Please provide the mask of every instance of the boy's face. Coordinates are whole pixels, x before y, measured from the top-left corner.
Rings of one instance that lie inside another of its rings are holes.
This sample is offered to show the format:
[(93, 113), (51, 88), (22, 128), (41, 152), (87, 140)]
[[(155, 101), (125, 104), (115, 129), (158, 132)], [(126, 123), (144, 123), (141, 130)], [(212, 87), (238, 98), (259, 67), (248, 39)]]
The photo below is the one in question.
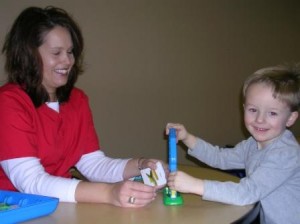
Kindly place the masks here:
[(271, 87), (266, 85), (262, 83), (254, 84), (248, 87), (246, 94), (244, 108), (244, 119), (245, 125), (247, 129), (253, 137), (258, 143), (258, 148), (263, 148), (267, 145), (273, 140), (282, 134), (286, 128), (294, 124), (298, 116), (298, 112), (291, 112), (287, 104), (273, 97), (273, 91)]

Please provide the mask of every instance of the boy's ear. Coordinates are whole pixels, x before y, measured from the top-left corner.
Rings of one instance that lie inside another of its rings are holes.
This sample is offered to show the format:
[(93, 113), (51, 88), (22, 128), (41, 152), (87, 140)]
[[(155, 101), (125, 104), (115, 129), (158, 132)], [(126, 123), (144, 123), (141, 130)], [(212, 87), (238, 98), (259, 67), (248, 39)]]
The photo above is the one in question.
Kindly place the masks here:
[(297, 111), (293, 111), (295, 112), (292, 112), (286, 124), (287, 127), (291, 127), (296, 121), (299, 115), (299, 112)]

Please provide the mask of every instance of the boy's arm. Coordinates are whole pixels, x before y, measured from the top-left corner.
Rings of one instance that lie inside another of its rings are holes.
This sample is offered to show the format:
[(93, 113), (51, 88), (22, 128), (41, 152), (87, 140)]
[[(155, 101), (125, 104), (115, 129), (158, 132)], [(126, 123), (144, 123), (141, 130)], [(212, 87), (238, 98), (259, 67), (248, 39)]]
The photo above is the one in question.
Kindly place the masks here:
[(204, 184), (202, 179), (199, 179), (189, 175), (189, 174), (186, 173), (181, 171), (177, 171), (177, 172), (170, 173), (168, 180), (168, 186), (173, 190), (175, 190), (184, 193), (191, 193), (196, 194), (202, 196), (204, 192)]
[(197, 140), (197, 138), (193, 135), (188, 133), (185, 139), (182, 140), (183, 142), (188, 148), (193, 149), (195, 147)]

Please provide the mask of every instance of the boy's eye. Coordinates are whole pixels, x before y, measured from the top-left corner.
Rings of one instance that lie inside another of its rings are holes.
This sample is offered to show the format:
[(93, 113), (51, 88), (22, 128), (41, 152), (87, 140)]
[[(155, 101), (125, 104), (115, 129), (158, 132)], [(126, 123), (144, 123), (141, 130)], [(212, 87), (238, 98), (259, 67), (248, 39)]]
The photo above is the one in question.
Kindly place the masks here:
[(255, 112), (258, 111), (254, 108), (249, 108), (248, 111), (251, 112)]
[(270, 116), (277, 116), (277, 113), (275, 112), (269, 112)]

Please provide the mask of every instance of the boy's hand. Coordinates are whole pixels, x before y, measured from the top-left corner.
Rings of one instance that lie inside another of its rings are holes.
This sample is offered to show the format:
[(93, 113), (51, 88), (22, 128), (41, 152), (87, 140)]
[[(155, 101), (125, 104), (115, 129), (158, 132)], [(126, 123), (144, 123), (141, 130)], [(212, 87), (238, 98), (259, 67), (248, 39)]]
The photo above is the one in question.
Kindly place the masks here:
[(166, 126), (166, 132), (167, 136), (169, 134), (169, 130), (170, 128), (174, 128), (176, 131), (176, 137), (177, 143), (180, 140), (188, 147), (192, 149), (195, 146), (196, 142), (196, 137), (191, 134), (187, 132), (186, 128), (181, 124), (177, 123), (168, 123)]
[(203, 180), (195, 178), (181, 171), (177, 171), (177, 172), (170, 173), (168, 180), (168, 186), (169, 186), (171, 190), (175, 190), (179, 192), (186, 193), (192, 193), (200, 195), (203, 195)]
[(166, 134), (169, 135), (169, 130), (170, 128), (174, 128), (176, 131), (176, 137), (177, 141), (186, 139), (188, 134), (187, 130), (185, 128), (182, 124), (170, 123), (168, 123), (166, 127)]

